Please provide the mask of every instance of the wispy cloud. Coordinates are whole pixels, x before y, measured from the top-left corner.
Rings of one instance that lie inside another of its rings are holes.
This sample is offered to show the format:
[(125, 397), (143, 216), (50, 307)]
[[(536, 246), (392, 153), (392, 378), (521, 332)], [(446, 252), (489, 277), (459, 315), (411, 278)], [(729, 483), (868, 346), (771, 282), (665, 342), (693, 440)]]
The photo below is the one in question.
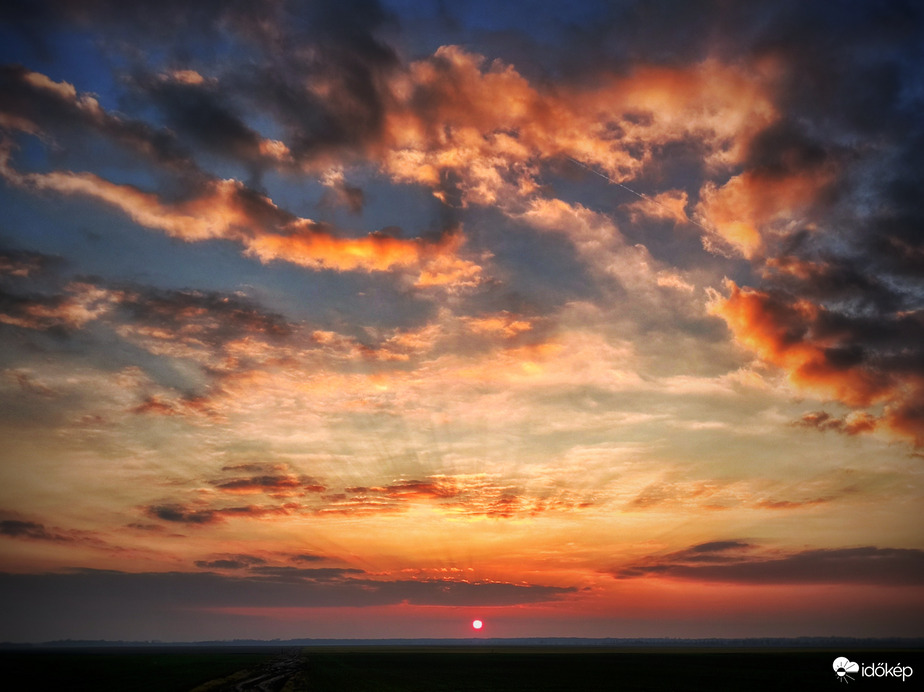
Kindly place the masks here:
[(172, 237), (193, 243), (218, 238), (236, 241), (244, 246), (246, 253), (265, 263), (278, 260), (317, 270), (382, 272), (404, 270), (417, 273), (416, 283), (423, 287), (447, 285), (478, 285), (481, 269), (476, 262), (456, 256), (464, 241), (460, 233), (447, 233), (441, 240), (430, 242), (420, 239), (401, 239), (378, 233), (359, 238), (343, 237), (327, 225), (292, 215), (280, 209), (268, 198), (250, 190), (236, 180), (209, 180), (202, 183), (198, 194), (185, 200), (168, 201), (134, 186), (113, 183), (89, 172), (58, 171), (47, 173), (22, 173), (11, 168), (8, 151), (2, 153), (0, 173), (8, 183), (38, 191), (52, 191), (68, 195), (80, 195), (101, 201), (123, 212), (141, 226), (160, 230)]

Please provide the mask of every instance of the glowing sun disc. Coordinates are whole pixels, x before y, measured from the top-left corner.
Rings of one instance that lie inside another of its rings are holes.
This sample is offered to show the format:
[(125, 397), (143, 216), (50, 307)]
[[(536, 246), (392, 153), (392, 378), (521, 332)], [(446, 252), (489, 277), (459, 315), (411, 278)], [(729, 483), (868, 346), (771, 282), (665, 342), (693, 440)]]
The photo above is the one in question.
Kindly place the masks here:
[(477, 619), (472, 621), (472, 627), (476, 630), (480, 630), (483, 626), (483, 622)]

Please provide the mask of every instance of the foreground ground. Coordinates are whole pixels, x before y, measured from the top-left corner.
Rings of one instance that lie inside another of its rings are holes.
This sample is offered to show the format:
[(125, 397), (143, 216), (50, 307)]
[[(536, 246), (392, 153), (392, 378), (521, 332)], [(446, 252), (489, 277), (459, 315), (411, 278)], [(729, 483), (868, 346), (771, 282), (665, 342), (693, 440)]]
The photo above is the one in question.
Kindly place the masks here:
[(924, 650), (852, 650), (756, 648), (674, 648), (426, 646), (358, 647), (258, 648), (181, 648), (0, 651), (0, 662), (8, 680), (24, 681), (16, 689), (49, 691), (222, 692), (257, 690), (264, 692), (381, 692), (613, 690), (823, 690), (846, 680), (838, 678), (831, 665), (835, 657), (844, 656), (861, 663), (887, 663), (911, 667), (917, 674), (905, 681), (895, 677), (866, 678), (855, 674), (852, 681), (864, 689), (914, 689), (924, 676)]

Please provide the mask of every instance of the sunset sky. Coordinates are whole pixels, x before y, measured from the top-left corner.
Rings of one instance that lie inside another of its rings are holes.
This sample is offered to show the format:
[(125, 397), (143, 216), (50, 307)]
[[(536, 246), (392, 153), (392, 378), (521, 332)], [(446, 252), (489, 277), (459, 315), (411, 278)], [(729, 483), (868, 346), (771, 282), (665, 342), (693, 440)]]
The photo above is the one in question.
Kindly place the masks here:
[(924, 636), (924, 12), (917, 2), (776, 0), (765, 2), (538, 2), (46, 0), (2, 5), (0, 31), (0, 641), (381, 637), (649, 637)]

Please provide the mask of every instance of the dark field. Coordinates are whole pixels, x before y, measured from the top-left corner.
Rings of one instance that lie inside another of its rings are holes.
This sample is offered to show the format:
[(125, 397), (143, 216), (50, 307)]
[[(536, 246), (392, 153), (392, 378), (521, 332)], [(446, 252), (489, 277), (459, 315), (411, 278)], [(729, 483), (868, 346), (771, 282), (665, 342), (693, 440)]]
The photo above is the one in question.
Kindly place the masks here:
[(231, 647), (222, 648), (147, 647), (143, 648), (111, 648), (66, 650), (50, 649), (0, 652), (0, 663), (5, 681), (0, 684), (0, 689), (39, 691), (96, 692), (186, 692), (205, 682), (264, 664), (279, 656), (279, 650), (267, 648), (242, 650)]
[(860, 663), (911, 666), (915, 674), (905, 682), (895, 677), (868, 678), (854, 673), (854, 689), (917, 689), (924, 676), (924, 650), (832, 649), (642, 647), (458, 646), (357, 646), (221, 648), (184, 647), (127, 649), (9, 651), (0, 653), (5, 679), (23, 682), (7, 689), (54, 691), (226, 692), (233, 690), (340, 692), (494, 691), (635, 690), (809, 690), (842, 689), (831, 662), (841, 655)]

